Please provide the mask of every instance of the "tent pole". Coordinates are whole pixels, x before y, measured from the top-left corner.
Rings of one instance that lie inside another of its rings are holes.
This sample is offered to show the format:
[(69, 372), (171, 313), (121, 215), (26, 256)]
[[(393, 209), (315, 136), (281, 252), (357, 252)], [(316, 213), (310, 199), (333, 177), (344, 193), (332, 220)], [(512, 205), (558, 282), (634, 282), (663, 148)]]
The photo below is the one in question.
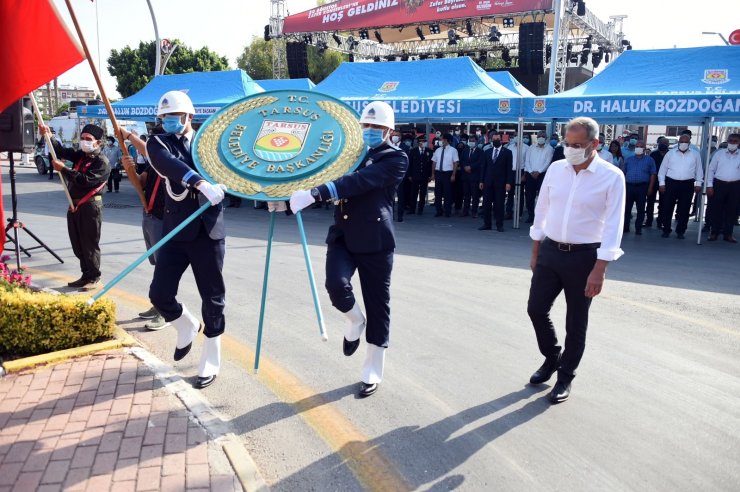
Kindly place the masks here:
[(521, 183), (523, 151), (524, 147), (523, 140), (523, 134), (524, 118), (520, 116), (518, 119), (517, 136), (517, 149), (516, 170), (514, 196), (514, 204), (513, 229), (519, 229), (520, 225), (520, 200), (522, 200), (522, 187)]
[(706, 192), (710, 158), (711, 158), (711, 135), (714, 123), (714, 117), (710, 117), (705, 119), (702, 132), (703, 132), (702, 140), (704, 144), (705, 157), (704, 166), (704, 180), (702, 186), (702, 192), (699, 197), (700, 201), (698, 208), (697, 208), (699, 220), (697, 238), (697, 245), (702, 245), (702, 235), (703, 221), (706, 208)]

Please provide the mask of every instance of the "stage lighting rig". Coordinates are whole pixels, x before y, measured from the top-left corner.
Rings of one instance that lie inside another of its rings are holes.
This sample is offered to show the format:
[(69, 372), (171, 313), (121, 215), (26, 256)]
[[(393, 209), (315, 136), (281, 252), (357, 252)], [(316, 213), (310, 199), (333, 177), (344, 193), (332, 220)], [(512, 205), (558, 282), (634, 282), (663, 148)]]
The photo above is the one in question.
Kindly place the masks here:
[(585, 65), (587, 64), (588, 60), (589, 51), (585, 50), (582, 50), (580, 54), (580, 65)]
[(472, 37), (474, 34), (471, 20), (467, 18), (466, 23), (466, 30), (468, 34), (468, 36)]
[(444, 58), (445, 57), (444, 53), (440, 52), (438, 52), (437, 54), (436, 52), (435, 58), (440, 59)]
[(348, 61), (350, 62), (354, 62), (355, 60), (354, 53), (350, 53), (348, 57)]
[(440, 34), (440, 28), (439, 24), (435, 23), (436, 24), (430, 24), (429, 26), (430, 34)]
[(502, 24), (504, 28), (512, 28), (515, 26), (515, 22), (513, 17), (507, 17), (503, 19)]
[(552, 45), (548, 44), (546, 47), (546, 52), (545, 50), (546, 56), (546, 63), (548, 63), (548, 65), (551, 61), (552, 51)]
[(306, 44), (313, 44), (313, 38), (311, 34), (309, 34), (303, 36), (303, 42)]
[(589, 35), (586, 40), (586, 41), (584, 45), (584, 49), (586, 49), (590, 51), (592, 48), (592, 44), (593, 36), (591, 35)]
[(423, 53), (425, 54), (419, 54), (418, 58), (420, 59), (418, 60), (425, 60), (429, 58), (429, 54)]
[(359, 31), (360, 39), (364, 40), (368, 40), (369, 38), (369, 34), (368, 30), (364, 29)]
[(318, 50), (318, 54), (322, 55), (328, 47), (327, 43), (325, 41), (321, 40), (318, 40), (316, 44)]
[(409, 56), (407, 52), (405, 51), (402, 52), (401, 61), (407, 61), (409, 60)]
[(586, 6), (585, 1), (581, 0), (577, 2), (577, 7), (576, 14), (581, 17), (585, 16), (586, 14)]
[(425, 36), (424, 35), (421, 27), (419, 26), (417, 27), (416, 28), (416, 33), (420, 40), (423, 41), (425, 40)]
[(380, 31), (376, 30), (374, 31), (374, 35), (379, 44), (383, 44), (383, 40)]
[(373, 58), (373, 62), (380, 62), (380, 57), (378, 56), (374, 56)]
[(606, 52), (604, 59), (605, 63), (609, 63), (610, 61), (611, 56), (610, 52)]
[(355, 39), (353, 35), (350, 35), (347, 40), (348, 50), (353, 51), (359, 44), (359, 42)]
[(489, 42), (499, 42), (501, 37), (501, 33), (500, 32), (495, 25), (490, 28), (489, 36), (488, 38)]
[(396, 56), (394, 55), (387, 55), (386, 58), (387, 61), (391, 62), (396, 61)]
[(337, 45), (337, 47), (340, 47), (342, 43), (342, 41), (337, 32), (334, 32), (332, 35), (333, 40), (334, 40)]

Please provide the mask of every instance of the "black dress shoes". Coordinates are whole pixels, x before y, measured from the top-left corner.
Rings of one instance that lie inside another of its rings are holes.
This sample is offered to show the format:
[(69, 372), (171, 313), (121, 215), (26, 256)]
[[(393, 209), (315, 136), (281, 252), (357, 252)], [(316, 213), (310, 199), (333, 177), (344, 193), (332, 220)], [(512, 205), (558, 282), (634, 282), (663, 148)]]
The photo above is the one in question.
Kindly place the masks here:
[(490, 230), (493, 228), (490, 226), (484, 226), (486, 225), (479, 227), (478, 230)]
[(66, 285), (70, 286), (68, 287), (72, 287), (76, 288), (81, 287), (89, 282), (89, 280), (83, 277), (80, 278), (80, 279), (70, 282)]
[(211, 375), (213, 376), (201, 377), (199, 376), (193, 386), (196, 389), (201, 389), (205, 388), (210, 385), (215, 381), (216, 377), (216, 375)]
[(677, 233), (677, 239), (685, 239), (685, 235), (681, 233)]
[[(182, 348), (176, 348), (173, 357), (175, 361), (179, 361), (185, 357), (190, 351), (192, 347), (192, 342), (186, 346)], [(198, 329), (198, 333), (203, 329), (204, 325), (201, 323)]]
[(345, 356), (350, 356), (354, 354), (359, 346), (360, 342), (359, 338), (355, 341), (348, 341), (345, 337), (343, 340), (343, 352)]
[(569, 398), (571, 387), (570, 383), (566, 383), (558, 381), (548, 395), (548, 400), (553, 404), (555, 404), (563, 402)]
[(370, 384), (362, 382), (360, 387), (359, 396), (362, 398), (367, 397), (375, 393), (378, 389), (379, 385), (375, 383)]
[(535, 385), (544, 383), (549, 380), (559, 367), (561, 355), (559, 354), (555, 357), (546, 358), (542, 366), (535, 371), (530, 378), (530, 384), (535, 384)]
[(502, 226), (497, 226), (496, 230), (498, 231), (496, 232), (504, 232), (504, 227)]

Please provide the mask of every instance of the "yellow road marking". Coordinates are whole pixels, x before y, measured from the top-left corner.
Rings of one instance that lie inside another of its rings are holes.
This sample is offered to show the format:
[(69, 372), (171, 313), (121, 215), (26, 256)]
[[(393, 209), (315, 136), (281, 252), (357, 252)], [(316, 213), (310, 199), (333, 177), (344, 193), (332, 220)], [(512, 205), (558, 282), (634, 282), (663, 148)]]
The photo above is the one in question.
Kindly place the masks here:
[[(370, 440), (341, 413), (293, 374), (268, 358), (261, 356), (260, 370), (256, 378), (274, 393), (281, 400), (293, 406), (298, 414), (329, 446), (331, 450), (339, 455), (365, 489), (371, 491), (407, 491), (413, 489), (395, 467)], [(250, 373), (252, 368), (248, 361), (254, 360), (254, 348), (226, 334), (223, 337), (223, 348), (228, 360)], [(113, 296), (121, 299), (127, 303), (139, 307), (148, 306), (150, 301), (146, 298), (114, 288), (108, 292)], [(63, 274), (28, 268), (31, 273), (61, 281), (67, 282), (72, 278)]]

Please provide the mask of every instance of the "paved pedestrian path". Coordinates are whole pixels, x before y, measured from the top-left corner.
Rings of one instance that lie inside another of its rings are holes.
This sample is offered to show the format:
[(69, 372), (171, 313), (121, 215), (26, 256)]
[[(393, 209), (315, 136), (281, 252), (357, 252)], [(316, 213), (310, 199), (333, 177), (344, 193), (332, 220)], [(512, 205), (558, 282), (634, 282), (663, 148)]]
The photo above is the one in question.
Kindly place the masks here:
[(10, 375), (0, 379), (0, 492), (19, 491), (137, 491), (154, 490), (169, 491), (200, 490), (233, 491), (242, 489), (219, 443), (210, 440), (204, 429), (195, 421), (181, 402), (154, 377), (150, 369), (130, 353), (118, 351), (79, 358), (57, 365)]

